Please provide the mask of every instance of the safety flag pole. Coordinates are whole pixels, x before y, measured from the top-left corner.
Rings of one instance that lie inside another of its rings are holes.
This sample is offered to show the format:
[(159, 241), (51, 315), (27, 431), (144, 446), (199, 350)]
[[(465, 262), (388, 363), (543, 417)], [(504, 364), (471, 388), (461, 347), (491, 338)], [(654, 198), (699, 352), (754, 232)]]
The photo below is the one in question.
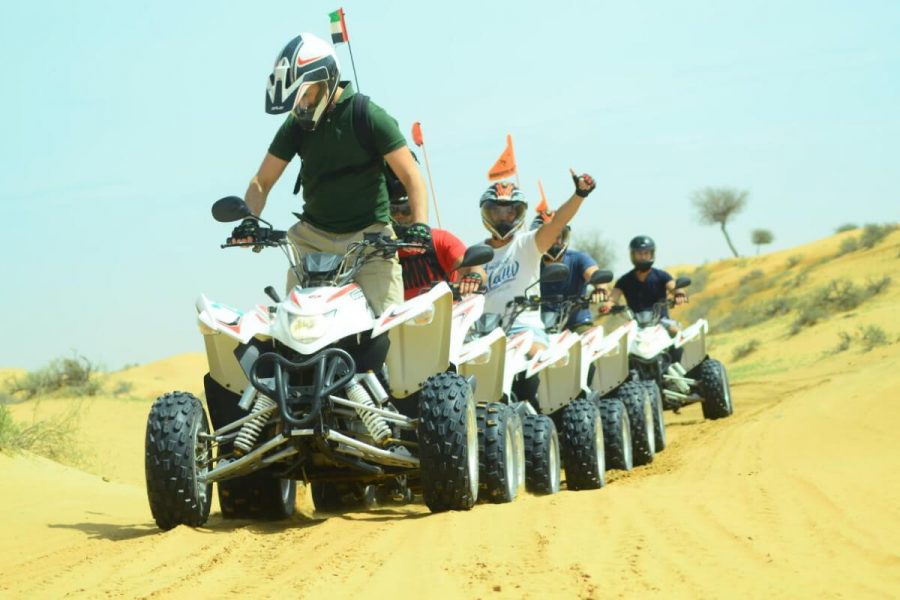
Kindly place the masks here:
[(504, 151), (488, 173), (488, 177), (489, 181), (493, 181), (506, 178), (512, 175), (516, 176), (516, 184), (520, 187), (519, 177), (516, 164), (511, 134), (507, 134), (506, 145)]
[(421, 128), (421, 124), (417, 120), (412, 127), (412, 137), (415, 144), (422, 149), (431, 192), (431, 196), (433, 201), (438, 227), (442, 229), (441, 220), (436, 195), (434, 189), (433, 181), (426, 149), (424, 144), (424, 140)]
[(332, 40), (333, 44), (347, 43), (357, 91), (359, 91), (358, 77), (354, 59), (345, 20), (345, 14), (342, 8), (339, 9), (329, 14)]

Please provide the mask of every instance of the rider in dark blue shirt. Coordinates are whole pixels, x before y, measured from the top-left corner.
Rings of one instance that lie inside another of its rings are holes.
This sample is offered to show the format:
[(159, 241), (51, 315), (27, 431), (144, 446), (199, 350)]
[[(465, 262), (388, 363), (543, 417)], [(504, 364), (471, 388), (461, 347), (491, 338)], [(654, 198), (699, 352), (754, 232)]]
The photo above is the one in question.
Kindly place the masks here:
[(666, 301), (669, 296), (673, 297), (676, 304), (681, 304), (687, 300), (687, 294), (682, 290), (675, 290), (675, 281), (669, 273), (652, 267), (655, 257), (655, 243), (650, 237), (642, 235), (632, 239), (630, 243), (630, 256), (634, 269), (619, 278), (611, 294), (611, 298), (602, 311), (606, 312), (624, 296), (628, 306), (633, 312), (652, 310), (655, 304), (662, 302), (661, 315), (671, 330), (673, 323), (668, 320), (668, 309)]

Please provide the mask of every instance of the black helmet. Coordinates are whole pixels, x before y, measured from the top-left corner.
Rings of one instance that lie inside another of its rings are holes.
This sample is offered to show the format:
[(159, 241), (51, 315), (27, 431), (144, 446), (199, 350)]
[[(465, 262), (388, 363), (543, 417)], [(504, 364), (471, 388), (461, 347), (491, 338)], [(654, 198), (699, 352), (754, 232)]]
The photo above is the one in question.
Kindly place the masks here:
[[(323, 40), (309, 33), (303, 32), (291, 40), (282, 50), (276, 59), (275, 64), (267, 82), (266, 112), (270, 114), (279, 114), (291, 111), (298, 123), (303, 129), (310, 130), (314, 129), (333, 99), (340, 80), (340, 66), (333, 47)], [(312, 94), (307, 100), (311, 100), (308, 106), (300, 106), (300, 99)]]
[[(640, 235), (633, 238), (629, 244), (631, 261), (637, 271), (642, 272), (648, 271), (653, 265), (655, 257), (655, 251), (656, 247), (653, 239), (645, 235)], [(635, 252), (645, 250), (650, 251), (650, 260), (635, 260)]]
[[(504, 240), (513, 235), (524, 223), (527, 206), (523, 194), (515, 184), (508, 182), (499, 182), (491, 185), (481, 197), (479, 202), (481, 209), (483, 223), (496, 239)], [(513, 218), (503, 218), (504, 214)]]
[[(545, 257), (554, 262), (559, 261), (569, 246), (571, 234), (571, 227), (567, 224), (563, 229), (559, 237), (559, 241), (555, 241), (553, 245), (544, 253)], [(539, 228), (544, 224), (551, 221), (555, 212), (544, 212), (538, 214), (531, 223), (530, 230), (534, 230)]]

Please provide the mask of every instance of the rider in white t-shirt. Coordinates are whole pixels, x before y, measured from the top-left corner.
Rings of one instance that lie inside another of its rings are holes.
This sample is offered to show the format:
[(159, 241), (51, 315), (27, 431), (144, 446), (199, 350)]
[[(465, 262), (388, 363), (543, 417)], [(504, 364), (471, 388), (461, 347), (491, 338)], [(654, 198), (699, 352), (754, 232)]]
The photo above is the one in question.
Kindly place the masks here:
[[(549, 249), (580, 207), (583, 201), (596, 187), (594, 180), (587, 174), (577, 175), (570, 169), (575, 186), (575, 192), (556, 212), (553, 219), (533, 231), (522, 231), (527, 208), (524, 196), (515, 184), (507, 182), (494, 183), (482, 196), (480, 202), (483, 223), (492, 235), (486, 242), (495, 249), (494, 259), (484, 267), (488, 274), (485, 297), (485, 311), (503, 314), (507, 313), (507, 305), (514, 297), (525, 295), (525, 290), (539, 280), (542, 255)], [(544, 329), (539, 310), (525, 311), (518, 317), (510, 333), (528, 329), (534, 333), (534, 341), (529, 356), (549, 346), (549, 339)], [(533, 285), (527, 295), (540, 295), (540, 285)]]

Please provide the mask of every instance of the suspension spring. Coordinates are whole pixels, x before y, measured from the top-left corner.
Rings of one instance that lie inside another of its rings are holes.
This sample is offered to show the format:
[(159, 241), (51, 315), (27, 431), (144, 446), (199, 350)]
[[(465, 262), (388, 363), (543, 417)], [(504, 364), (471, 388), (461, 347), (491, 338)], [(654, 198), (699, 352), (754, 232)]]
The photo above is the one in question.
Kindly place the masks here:
[(252, 412), (254, 417), (242, 426), (234, 443), (235, 448), (243, 452), (249, 452), (256, 442), (269, 417), (277, 408), (277, 404), (268, 397), (259, 395), (253, 407)]
[[(356, 411), (362, 421), (375, 441), (380, 444), (391, 436), (392, 431), (386, 420), (379, 415), (363, 409), (357, 408)], [(346, 387), (348, 399), (354, 402), (375, 408), (375, 404), (363, 386), (355, 380)]]

